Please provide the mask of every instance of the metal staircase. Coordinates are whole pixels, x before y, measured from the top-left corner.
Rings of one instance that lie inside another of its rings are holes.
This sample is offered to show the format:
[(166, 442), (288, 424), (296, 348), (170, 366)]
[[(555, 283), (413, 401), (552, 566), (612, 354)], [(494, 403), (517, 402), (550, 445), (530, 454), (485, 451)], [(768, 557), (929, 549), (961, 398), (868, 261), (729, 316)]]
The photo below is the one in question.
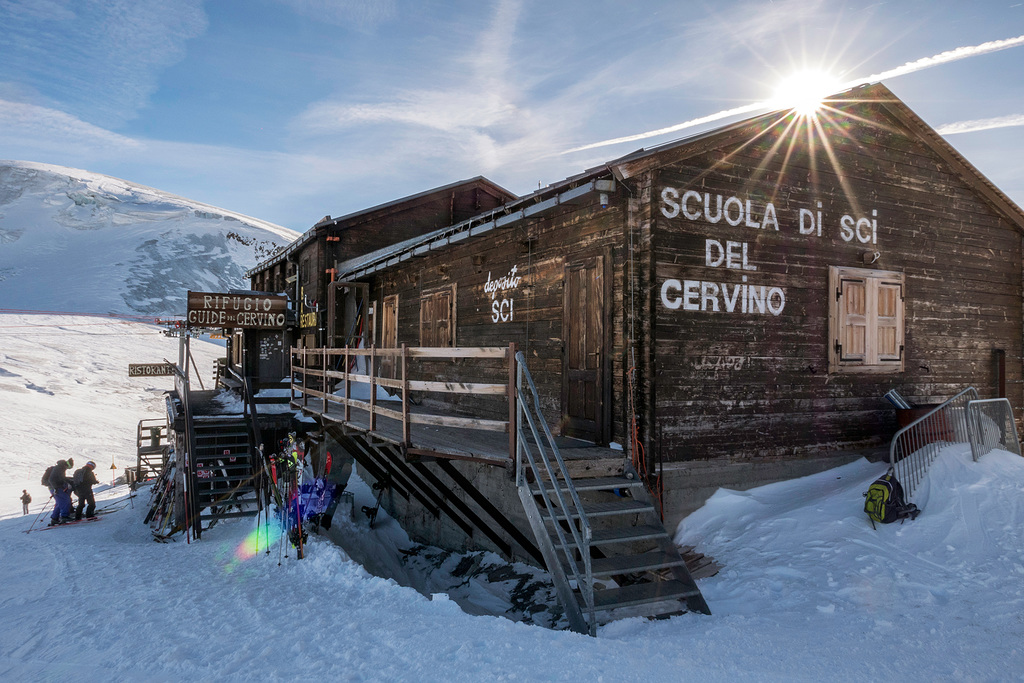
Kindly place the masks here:
[(517, 422), (516, 482), (519, 496), (572, 630), (596, 636), (597, 621), (610, 621), (621, 616), (653, 616), (677, 613), (684, 608), (710, 615), (710, 611), (637, 474), (628, 462), (624, 464), (621, 475), (584, 478), (571, 474), (541, 413), (535, 385), (526, 367), (526, 357), (520, 352), (517, 357)]
[(255, 472), (262, 464), (254, 463), (250, 454), (249, 429), (244, 418), (234, 417), (193, 417), (193, 427), (195, 436), (194, 461), (196, 482), (195, 495), (200, 521), (208, 521), (210, 526), (219, 519), (256, 516), (257, 512), (256, 499)]

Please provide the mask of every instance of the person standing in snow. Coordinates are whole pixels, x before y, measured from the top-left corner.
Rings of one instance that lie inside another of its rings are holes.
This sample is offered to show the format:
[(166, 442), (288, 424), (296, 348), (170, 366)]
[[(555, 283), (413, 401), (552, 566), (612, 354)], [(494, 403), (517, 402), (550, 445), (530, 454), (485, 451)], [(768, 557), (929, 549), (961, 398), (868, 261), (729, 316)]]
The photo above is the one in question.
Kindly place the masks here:
[(85, 517), (94, 517), (96, 505), (92, 487), (98, 483), (94, 473), (95, 465), (94, 461), (88, 461), (86, 465), (74, 472), (72, 485), (74, 491), (78, 498), (78, 503), (75, 512), (74, 520), (81, 520), (83, 517), (83, 508), (87, 502), (88, 506), (85, 511)]
[(58, 461), (50, 474), (49, 483), (55, 502), (53, 512), (51, 516), (50, 526), (71, 522), (71, 498), (72, 484), (66, 474), (67, 470), (73, 466), (73, 459)]
[(31, 501), (31, 497), (27, 490), (23, 489), (23, 493), (20, 498), (23, 506), (23, 515), (29, 515), (29, 505)]

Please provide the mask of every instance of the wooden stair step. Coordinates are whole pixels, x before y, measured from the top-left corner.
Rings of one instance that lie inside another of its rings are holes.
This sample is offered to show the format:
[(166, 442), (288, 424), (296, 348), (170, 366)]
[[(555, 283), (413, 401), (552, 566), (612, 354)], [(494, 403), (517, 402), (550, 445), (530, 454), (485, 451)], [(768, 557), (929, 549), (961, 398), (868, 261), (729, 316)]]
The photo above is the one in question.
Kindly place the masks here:
[[(597, 529), (592, 532), (591, 546), (596, 546), (647, 540), (658, 538), (668, 538), (669, 534), (663, 527), (652, 525), (634, 525)], [(552, 539), (557, 549), (563, 549), (557, 541), (557, 536), (553, 536)], [(564, 531), (567, 536), (570, 532)]]
[[(606, 610), (652, 603), (666, 600), (685, 599), (692, 597), (700, 596), (700, 591), (679, 581), (671, 580), (635, 584), (623, 587), (594, 591), (595, 610)], [(578, 602), (582, 608), (587, 609), (581, 594), (577, 590), (576, 597)]]
[[(617, 500), (605, 502), (584, 502), (583, 507), (588, 517), (596, 517), (649, 512), (655, 511), (652, 505), (629, 498), (623, 498)], [(573, 514), (568, 516), (560, 512), (555, 515), (557, 520), (577, 519), (579, 515)], [(544, 519), (548, 519), (547, 514)]]

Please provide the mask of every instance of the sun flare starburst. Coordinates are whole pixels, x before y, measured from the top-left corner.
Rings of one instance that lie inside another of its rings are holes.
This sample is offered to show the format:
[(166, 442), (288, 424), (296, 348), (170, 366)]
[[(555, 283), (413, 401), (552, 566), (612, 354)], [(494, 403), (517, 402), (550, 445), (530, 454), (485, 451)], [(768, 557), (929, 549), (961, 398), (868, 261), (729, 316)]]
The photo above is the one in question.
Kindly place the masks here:
[(805, 70), (793, 74), (782, 81), (776, 89), (773, 100), (778, 106), (795, 110), (799, 115), (808, 116), (816, 112), (821, 106), (824, 98), (843, 88), (839, 79), (823, 71), (811, 70)]

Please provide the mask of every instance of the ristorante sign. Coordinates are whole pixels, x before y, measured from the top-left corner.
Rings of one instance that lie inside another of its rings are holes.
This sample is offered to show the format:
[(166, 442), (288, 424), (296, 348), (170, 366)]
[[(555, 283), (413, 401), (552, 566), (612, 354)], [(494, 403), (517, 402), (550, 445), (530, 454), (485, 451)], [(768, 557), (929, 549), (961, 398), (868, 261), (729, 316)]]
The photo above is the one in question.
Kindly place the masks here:
[(196, 292), (189, 291), (187, 297), (187, 326), (192, 327), (221, 328), (243, 328), (280, 329), (285, 326), (287, 303), (287, 297), (278, 295), (240, 294)]

